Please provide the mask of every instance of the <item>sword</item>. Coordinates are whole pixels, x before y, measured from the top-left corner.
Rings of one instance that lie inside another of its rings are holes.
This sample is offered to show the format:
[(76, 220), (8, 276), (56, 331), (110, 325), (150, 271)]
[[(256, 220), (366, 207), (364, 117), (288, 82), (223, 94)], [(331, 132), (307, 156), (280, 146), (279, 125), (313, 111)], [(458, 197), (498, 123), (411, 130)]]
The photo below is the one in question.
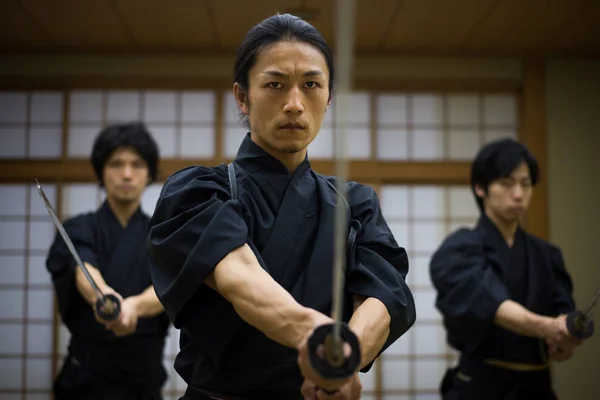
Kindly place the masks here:
[[(342, 379), (352, 376), (360, 364), (360, 347), (357, 337), (342, 320), (344, 300), (344, 287), (346, 264), (347, 223), (345, 198), (346, 194), (347, 169), (346, 152), (346, 116), (352, 78), (354, 37), (354, 24), (356, 4), (356, 0), (336, 0), (336, 27), (338, 74), (334, 125), (335, 159), (335, 173), (337, 181), (337, 201), (334, 217), (334, 254), (332, 300), (332, 310), (331, 317), (335, 321), (331, 324), (318, 327), (308, 341), (310, 360), (314, 368), (324, 379)], [(349, 344), (351, 348), (351, 355), (347, 358), (344, 353), (344, 342)], [(324, 353), (324, 358), (318, 356), (318, 347), (323, 345)]]
[(572, 336), (582, 340), (587, 339), (593, 335), (594, 331), (594, 324), (591, 316), (600, 299), (600, 287), (598, 287), (594, 296), (593, 296), (591, 301), (584, 311), (576, 310), (568, 314), (566, 319), (567, 327)]
[(121, 308), (119, 299), (114, 294), (105, 294), (101, 291), (78, 254), (71, 240), (57, 216), (57, 215), (41, 186), (36, 178), (36, 186), (39, 195), (61, 236), (65, 242), (70, 252), (89, 283), (98, 296), (95, 306), (96, 313), (103, 319), (107, 321), (112, 321), (118, 318)]

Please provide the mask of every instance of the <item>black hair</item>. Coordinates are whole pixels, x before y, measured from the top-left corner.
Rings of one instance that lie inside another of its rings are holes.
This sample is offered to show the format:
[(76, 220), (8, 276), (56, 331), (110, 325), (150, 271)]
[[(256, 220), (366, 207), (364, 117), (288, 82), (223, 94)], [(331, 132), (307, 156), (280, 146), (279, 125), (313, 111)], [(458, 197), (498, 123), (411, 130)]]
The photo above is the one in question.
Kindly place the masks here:
[(481, 148), (471, 166), (471, 188), (479, 209), (482, 213), (484, 210), (483, 199), (478, 196), (475, 190), (475, 186), (481, 186), (486, 193), (490, 184), (496, 180), (509, 177), (524, 161), (529, 168), (532, 185), (536, 185), (539, 179), (539, 166), (537, 161), (533, 155), (526, 146), (512, 139), (507, 138), (493, 141), (488, 143)]
[[(253, 27), (245, 36), (238, 50), (234, 68), (234, 81), (239, 84), (244, 91), (248, 94), (249, 83), (248, 72), (255, 65), (256, 59), (261, 50), (270, 45), (282, 41), (291, 41), (304, 42), (314, 46), (323, 54), (329, 71), (329, 81), (328, 85), (330, 99), (333, 92), (335, 81), (334, 64), (332, 50), (320, 32), (312, 25), (298, 17), (287, 14), (277, 14), (262, 21)], [(245, 126), (250, 127), (246, 116), (244, 120)]]
[(128, 147), (135, 150), (147, 164), (149, 171), (150, 184), (156, 179), (158, 170), (159, 156), (159, 149), (154, 139), (144, 124), (140, 122), (109, 125), (98, 134), (94, 142), (91, 157), (91, 163), (93, 167), (99, 183), (103, 187), (103, 171), (105, 164), (114, 151), (119, 148)]

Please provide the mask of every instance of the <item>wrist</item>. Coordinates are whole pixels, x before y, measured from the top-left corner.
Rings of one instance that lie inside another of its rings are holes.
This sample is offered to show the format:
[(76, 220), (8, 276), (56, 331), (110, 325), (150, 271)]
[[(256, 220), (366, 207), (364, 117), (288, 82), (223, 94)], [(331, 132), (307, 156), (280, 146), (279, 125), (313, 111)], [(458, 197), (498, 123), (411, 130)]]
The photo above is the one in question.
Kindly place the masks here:
[(553, 323), (554, 323), (554, 319), (549, 317), (543, 316), (536, 316), (533, 320), (533, 324), (535, 331), (535, 335), (540, 339), (545, 339), (552, 335), (549, 333), (551, 332)]
[(297, 311), (295, 317), (295, 321), (291, 321), (291, 326), (296, 326), (293, 339), (292, 340), (294, 348), (299, 348), (308, 338), (317, 327), (323, 325), (328, 324), (333, 322), (333, 320), (320, 312), (310, 308), (302, 306), (300, 306)]

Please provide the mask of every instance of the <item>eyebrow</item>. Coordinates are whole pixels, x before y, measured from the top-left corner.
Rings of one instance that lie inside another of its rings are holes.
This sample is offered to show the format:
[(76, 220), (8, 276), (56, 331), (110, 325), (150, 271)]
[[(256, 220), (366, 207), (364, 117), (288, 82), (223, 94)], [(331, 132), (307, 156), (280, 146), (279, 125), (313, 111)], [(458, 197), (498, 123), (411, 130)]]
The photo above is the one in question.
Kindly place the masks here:
[[(264, 75), (282, 78), (287, 78), (290, 76), (289, 75), (277, 70), (267, 70), (261, 75)], [(324, 76), (323, 72), (319, 70), (311, 70), (309, 71), (305, 72), (301, 75), (304, 77), (319, 76)]]

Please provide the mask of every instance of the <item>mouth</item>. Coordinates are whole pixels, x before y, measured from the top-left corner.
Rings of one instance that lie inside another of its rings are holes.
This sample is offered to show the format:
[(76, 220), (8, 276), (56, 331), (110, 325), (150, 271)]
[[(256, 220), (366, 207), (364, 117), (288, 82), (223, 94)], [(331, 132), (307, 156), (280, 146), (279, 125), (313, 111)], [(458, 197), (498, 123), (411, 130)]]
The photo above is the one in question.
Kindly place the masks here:
[(278, 126), (280, 129), (289, 130), (301, 130), (306, 128), (302, 125), (297, 123), (289, 123)]

